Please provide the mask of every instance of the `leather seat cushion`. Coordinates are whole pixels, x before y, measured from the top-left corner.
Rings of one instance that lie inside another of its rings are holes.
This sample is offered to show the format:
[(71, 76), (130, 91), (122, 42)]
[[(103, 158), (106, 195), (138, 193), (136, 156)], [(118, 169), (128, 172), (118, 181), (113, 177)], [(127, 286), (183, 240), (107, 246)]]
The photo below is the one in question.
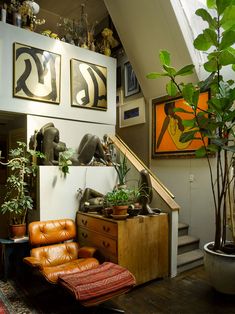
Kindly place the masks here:
[(74, 274), (62, 275), (59, 276), (58, 283), (60, 284), (72, 293), (75, 297), (78, 300), (84, 305), (94, 305), (109, 299), (113, 296), (118, 295), (132, 288), (135, 284), (135, 279), (133, 275), (125, 268), (119, 265), (109, 262), (105, 262), (97, 267), (86, 271), (73, 273)]
[(72, 274), (95, 268), (99, 266), (99, 263), (97, 259), (93, 258), (82, 258), (74, 260), (73, 260), (64, 264), (59, 265), (50, 267), (51, 266), (43, 267), (40, 271), (50, 283), (57, 283), (58, 279), (58, 276)]

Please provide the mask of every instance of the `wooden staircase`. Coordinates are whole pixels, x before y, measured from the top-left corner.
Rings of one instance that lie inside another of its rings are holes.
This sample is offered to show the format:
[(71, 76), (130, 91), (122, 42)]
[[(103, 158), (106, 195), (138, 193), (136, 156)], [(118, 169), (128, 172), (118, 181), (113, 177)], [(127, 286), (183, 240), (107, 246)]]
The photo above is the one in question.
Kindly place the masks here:
[(194, 268), (203, 264), (203, 253), (201, 249), (199, 249), (199, 238), (194, 237), (190, 235), (188, 235), (188, 231), (189, 225), (184, 223), (179, 223), (178, 228), (178, 245), (177, 266), (177, 273), (181, 273), (187, 270)]

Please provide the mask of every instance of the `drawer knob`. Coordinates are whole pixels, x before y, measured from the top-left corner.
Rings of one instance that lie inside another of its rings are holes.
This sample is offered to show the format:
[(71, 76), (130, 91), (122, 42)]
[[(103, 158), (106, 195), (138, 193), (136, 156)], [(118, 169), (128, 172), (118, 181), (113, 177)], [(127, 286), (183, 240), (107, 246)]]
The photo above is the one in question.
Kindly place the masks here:
[(103, 227), (103, 231), (108, 232), (110, 231), (110, 227), (108, 227), (104, 225)]
[(87, 238), (88, 236), (88, 234), (83, 232), (82, 233), (83, 238)]
[(87, 220), (82, 219), (82, 224), (86, 226), (87, 224)]
[(105, 242), (104, 240), (102, 243), (105, 248), (107, 248), (111, 245), (110, 244)]

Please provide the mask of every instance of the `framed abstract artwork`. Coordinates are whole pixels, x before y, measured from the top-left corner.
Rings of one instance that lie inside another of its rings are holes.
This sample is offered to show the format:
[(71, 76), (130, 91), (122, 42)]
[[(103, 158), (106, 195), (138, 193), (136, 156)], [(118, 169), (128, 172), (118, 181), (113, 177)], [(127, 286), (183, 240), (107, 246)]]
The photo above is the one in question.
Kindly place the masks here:
[(71, 105), (75, 107), (100, 110), (107, 110), (107, 68), (105, 67), (89, 63), (75, 59), (71, 59)]
[(61, 70), (61, 56), (55, 53), (18, 43), (13, 43), (13, 53), (14, 57), (13, 64), (13, 96), (21, 98), (58, 104), (60, 103), (60, 92)]
[[(177, 98), (161, 97), (152, 101), (152, 119), (153, 123), (152, 132), (152, 158), (159, 158), (164, 157), (168, 158), (172, 157), (175, 158), (179, 156), (184, 157), (191, 156), (193, 158), (195, 151), (203, 145), (202, 141), (199, 139), (195, 140), (191, 140), (185, 143), (180, 142), (180, 137), (183, 132), (189, 131), (189, 127), (184, 127), (181, 120), (191, 119), (192, 115), (188, 113), (182, 112), (175, 112), (173, 108), (182, 108), (188, 111), (192, 110), (185, 102), (184, 98)], [(208, 107), (207, 103), (209, 99), (209, 91), (200, 94), (199, 99), (199, 106), (201, 110), (207, 111)], [(208, 145), (208, 139), (206, 139), (206, 145)]]
[(144, 123), (146, 122), (145, 113), (145, 102), (143, 97), (137, 99), (124, 103), (125, 104), (119, 106), (119, 127), (122, 128)]
[(126, 97), (139, 93), (140, 89), (140, 87), (137, 79), (135, 74), (129, 61), (124, 64), (124, 96)]

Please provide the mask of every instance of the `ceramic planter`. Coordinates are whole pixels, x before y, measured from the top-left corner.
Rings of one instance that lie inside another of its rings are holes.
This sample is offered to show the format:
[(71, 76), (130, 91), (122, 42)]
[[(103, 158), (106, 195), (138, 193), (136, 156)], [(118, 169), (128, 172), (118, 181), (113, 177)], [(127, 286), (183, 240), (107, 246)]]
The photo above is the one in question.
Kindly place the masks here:
[(208, 247), (214, 243), (212, 242), (208, 243), (204, 246), (204, 263), (205, 269), (211, 284), (216, 290), (222, 293), (229, 294), (235, 294), (235, 254), (230, 254), (218, 253), (211, 250)]
[(26, 234), (26, 224), (19, 224), (15, 225), (11, 225), (9, 226), (10, 232), (10, 237), (13, 238), (20, 238), (25, 236)]
[(128, 205), (122, 205), (120, 206), (113, 206), (113, 215), (127, 215)]

